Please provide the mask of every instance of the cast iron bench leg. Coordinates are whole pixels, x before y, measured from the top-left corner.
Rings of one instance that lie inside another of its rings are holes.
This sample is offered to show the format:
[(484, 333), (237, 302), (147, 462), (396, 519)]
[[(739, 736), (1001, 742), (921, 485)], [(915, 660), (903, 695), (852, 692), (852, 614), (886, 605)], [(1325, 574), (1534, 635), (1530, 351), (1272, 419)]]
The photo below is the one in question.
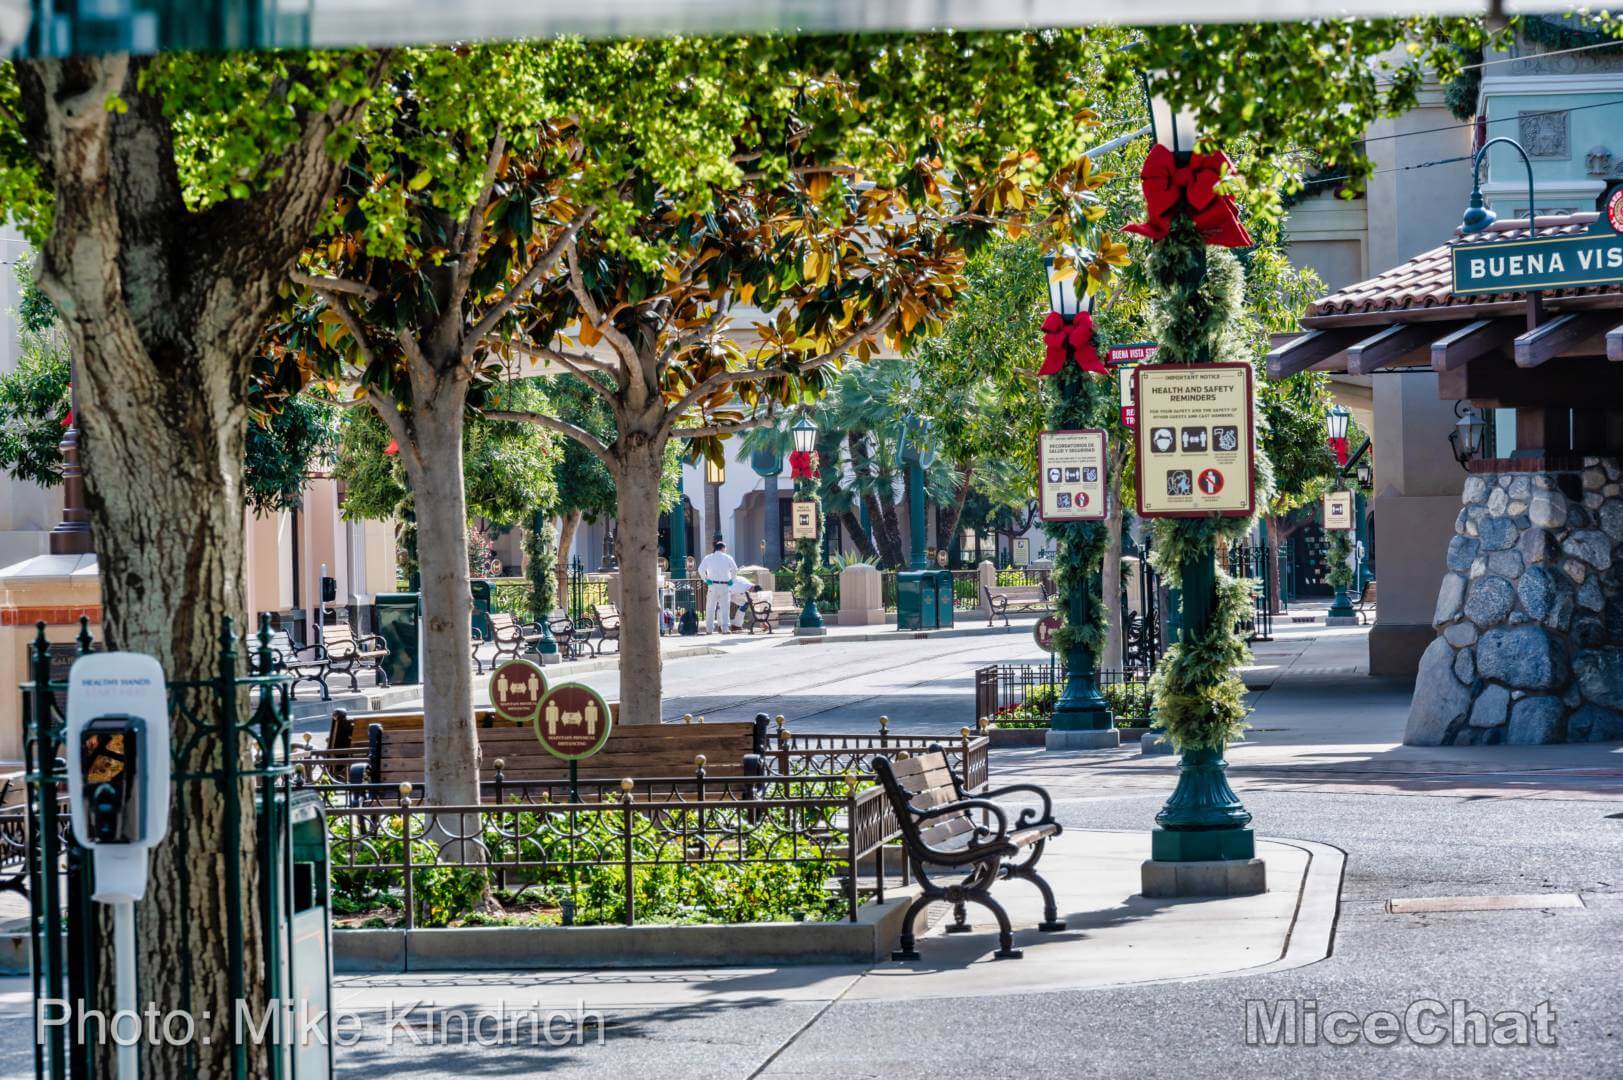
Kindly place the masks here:
[(939, 893), (925, 892), (913, 900), (904, 917), (903, 927), (899, 940), (899, 948), (892, 952), (891, 957), (893, 961), (916, 961), (921, 958), (916, 949), (916, 942), (913, 928), (916, 916), (931, 903), (941, 898)]

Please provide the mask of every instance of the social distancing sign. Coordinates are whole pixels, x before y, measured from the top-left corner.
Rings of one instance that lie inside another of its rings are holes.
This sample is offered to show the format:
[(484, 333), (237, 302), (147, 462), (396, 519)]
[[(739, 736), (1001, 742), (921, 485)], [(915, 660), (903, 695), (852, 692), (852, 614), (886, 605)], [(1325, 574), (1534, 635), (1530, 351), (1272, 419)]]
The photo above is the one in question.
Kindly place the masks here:
[(1140, 365), (1134, 372), (1137, 425), (1135, 429), (1138, 511), (1144, 517), (1250, 516), (1254, 508), (1252, 394), (1252, 368), (1248, 363), (1197, 365)]

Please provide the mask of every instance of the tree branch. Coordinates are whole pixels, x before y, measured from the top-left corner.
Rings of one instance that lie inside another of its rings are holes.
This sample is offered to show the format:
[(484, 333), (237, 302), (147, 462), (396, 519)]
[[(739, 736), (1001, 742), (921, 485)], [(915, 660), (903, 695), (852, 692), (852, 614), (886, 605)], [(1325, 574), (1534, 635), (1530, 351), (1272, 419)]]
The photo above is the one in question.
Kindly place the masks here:
[(488, 419), (527, 423), (542, 427), (565, 435), (577, 442), (599, 459), (612, 472), (615, 465), (607, 446), (592, 433), (576, 425), (542, 413), (511, 411), (486, 411), (483, 415)]
[(668, 414), (662, 426), (663, 433), (670, 434), (674, 429), (674, 424), (696, 404), (725, 386), (737, 383), (767, 379), (788, 374), (787, 367), (778, 367), (745, 369), (721, 372), (706, 379), (693, 388), (668, 410)]
[[(452, 278), (448, 310), (460, 310), (476, 267), (485, 230), (485, 217), (496, 185), (496, 174), (505, 151), (506, 141), (504, 135), (498, 134), (492, 138), (478, 196), (458, 229), (455, 247), (458, 254)], [(482, 335), (475, 334), (473, 340), (477, 341)]]
[(396, 442), (399, 452), (403, 455), (410, 454), (411, 461), (421, 470), (424, 464), (405, 418), (401, 413), (395, 400), (384, 396), (380, 391), (369, 387), (366, 391), (366, 399), (372, 406), (374, 411)]
[(542, 277), (551, 271), (566, 249), (573, 244), (577, 235), (596, 215), (596, 209), (591, 209), (578, 214), (532, 265), (528, 271), (484, 315), (466, 340), (469, 351), (490, 334), (523, 293), (533, 288)]
[(670, 430), (671, 437), (688, 438), (698, 438), (729, 435), (766, 426), (777, 421), (778, 417), (776, 413), (770, 412), (740, 421), (711, 425), (695, 428), (674, 428)]
[(623, 367), (620, 373), (622, 390), (644, 377), (643, 366), (634, 345), (601, 311), (585, 287), (579, 265), (578, 242), (572, 237), (567, 246), (567, 256), (570, 290), (581, 307), (583, 317), (590, 319), (594, 327), (611, 345), (621, 357)]
[(364, 283), (337, 277), (311, 274), (294, 269), (289, 276), (294, 283), (310, 288), (323, 294), (342, 294), (355, 296), (369, 303), (375, 302), (380, 295), (377, 289)]
[(323, 291), (321, 293), (331, 309), (337, 313), (357, 345), (361, 357), (363, 370), (374, 362), (375, 356), (368, 342), (364, 326), (340, 294)]

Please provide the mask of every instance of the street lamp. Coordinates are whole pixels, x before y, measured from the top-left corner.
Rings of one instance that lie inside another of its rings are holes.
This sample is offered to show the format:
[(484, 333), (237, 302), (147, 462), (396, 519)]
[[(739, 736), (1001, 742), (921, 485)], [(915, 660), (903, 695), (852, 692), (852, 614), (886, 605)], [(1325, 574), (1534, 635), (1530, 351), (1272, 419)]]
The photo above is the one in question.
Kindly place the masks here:
[[(1057, 748), (1115, 746), (1119, 743), (1110, 708), (1097, 686), (1096, 655), (1076, 632), (1065, 651), (1065, 685), (1050, 720), (1051, 745)], [(1080, 271), (1080, 255), (1069, 248), (1061, 254), (1072, 264), (1070, 273), (1057, 268), (1054, 256), (1045, 257), (1051, 312), (1068, 326), (1089, 310), (1090, 301)], [(1094, 588), (1099, 588), (1100, 572), (1066, 574), (1067, 590), (1062, 598), (1067, 625), (1078, 630), (1091, 624)], [(1088, 547), (1087, 534), (1103, 527), (1097, 522), (1056, 523), (1044, 527), (1065, 545), (1058, 558), (1068, 559)], [(1087, 376), (1071, 369), (1068, 358), (1062, 367), (1057, 389), (1067, 414), (1084, 390)]]
[(726, 474), (724, 462), (716, 461), (707, 459), (705, 469), (705, 477), (706, 483), (716, 486), (720, 486), (725, 483)]
[[(791, 473), (796, 503), (809, 502), (813, 507), (813, 521), (819, 523), (821, 516), (815, 470), (812, 463), (819, 429), (804, 412), (790, 431), (795, 452), (791, 459)], [(816, 571), (818, 552), (818, 539), (796, 538), (796, 545), (800, 558), (798, 575), (802, 584), (803, 604), (797, 625), (797, 635), (822, 635), (824, 624), (816, 605), (818, 586)]]
[(1153, 139), (1176, 155), (1191, 153), (1199, 139), (1195, 113), (1189, 105), (1175, 111), (1166, 97), (1150, 93), (1148, 76), (1144, 74), (1141, 78), (1149, 102)]
[(1348, 424), (1351, 412), (1341, 405), (1335, 405), (1327, 413), (1327, 425), (1328, 437), (1332, 440), (1340, 441), (1347, 439)]
[(1527, 172), (1529, 237), (1536, 234), (1536, 207), (1533, 169), (1529, 155), (1519, 142), (1509, 137), (1501, 136), (1487, 141), (1473, 156), (1473, 185), (1468, 208), (1462, 218), (1461, 231), (1466, 234), (1476, 233), (1490, 227), (1497, 219), (1496, 213), (1485, 207), (1481, 189), (1480, 176), (1481, 166), (1490, 148), (1497, 144), (1506, 144), (1513, 148), (1521, 155)]
[(815, 449), (818, 429), (808, 416), (803, 414), (791, 430), (795, 450), (800, 453), (812, 453)]
[(1373, 471), (1371, 466), (1367, 460), (1362, 460), (1356, 467), (1355, 473), (1358, 484), (1362, 488), (1368, 488), (1372, 481)]
[(1454, 457), (1464, 470), (1468, 466), (1468, 462), (1482, 453), (1486, 426), (1485, 420), (1463, 400), (1455, 403), (1456, 424), (1449, 437)]

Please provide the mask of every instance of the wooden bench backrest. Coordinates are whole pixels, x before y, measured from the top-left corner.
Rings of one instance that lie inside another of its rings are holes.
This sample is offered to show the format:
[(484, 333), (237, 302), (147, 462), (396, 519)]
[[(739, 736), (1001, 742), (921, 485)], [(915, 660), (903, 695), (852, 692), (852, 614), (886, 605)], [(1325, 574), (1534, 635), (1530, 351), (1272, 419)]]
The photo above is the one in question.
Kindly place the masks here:
[[(891, 771), (899, 786), (911, 794), (910, 805), (917, 810), (927, 810), (959, 800), (945, 751), (923, 751), (905, 758), (897, 757), (891, 761)], [(920, 840), (927, 845), (938, 846), (956, 836), (972, 831), (974, 826), (967, 812), (941, 816), (919, 824), (918, 833)]]
[[(708, 776), (744, 776), (744, 756), (760, 751), (754, 722), (726, 722), (709, 724), (615, 726), (602, 750), (579, 763), (579, 778), (615, 780), (626, 777), (681, 777), (694, 772), (696, 755), (705, 755)], [(568, 765), (542, 749), (531, 725), (504, 720), (488, 710), (479, 710), (477, 720), (481, 767), (487, 779), (491, 777), (496, 759), (502, 760), (505, 780), (559, 780), (567, 777)], [(420, 781), (423, 770), (422, 713), (355, 717), (353, 739), (364, 749), (368, 730), (375, 723), (382, 729), (381, 782)], [(619, 703), (610, 703), (611, 711), (618, 720)]]
[(1046, 592), (1042, 585), (1017, 585), (1004, 587), (987, 587), (987, 591), (990, 595), (1015, 600), (1038, 599), (1046, 599)]
[(615, 604), (593, 604), (592, 608), (594, 616), (600, 625), (609, 620), (617, 621), (622, 617)]
[(782, 591), (773, 591), (765, 594), (773, 611), (781, 613), (791, 611), (798, 608), (792, 592)]
[(1366, 583), (1362, 591), (1360, 599), (1362, 603), (1371, 603), (1377, 601), (1377, 595), (1376, 582), (1372, 580)]
[(331, 652), (342, 655), (359, 650), (352, 628), (346, 624), (336, 624), (320, 627), (321, 640), (327, 649)]
[(502, 612), (491, 612), (488, 616), (490, 626), (493, 632), (504, 632), (516, 628), (517, 619), (511, 614)]

